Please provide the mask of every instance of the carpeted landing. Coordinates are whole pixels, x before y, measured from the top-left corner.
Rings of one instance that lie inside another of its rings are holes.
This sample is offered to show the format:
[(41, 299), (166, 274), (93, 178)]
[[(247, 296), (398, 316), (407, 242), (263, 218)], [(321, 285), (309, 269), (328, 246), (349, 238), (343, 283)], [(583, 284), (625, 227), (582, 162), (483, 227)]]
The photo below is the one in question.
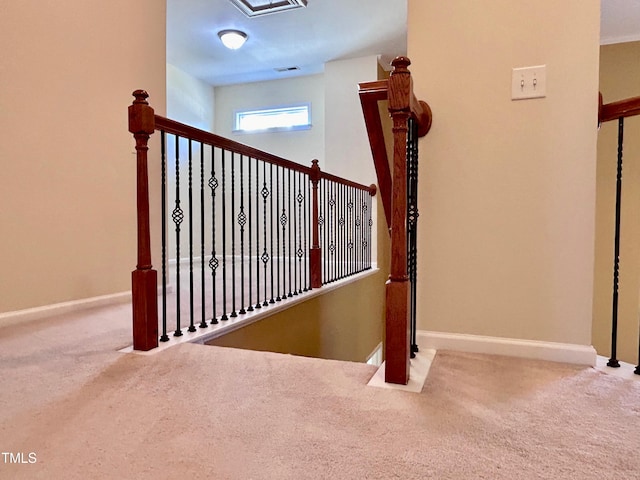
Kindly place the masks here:
[(36, 453), (36, 463), (9, 464), (0, 460), (0, 479), (479, 479), (640, 479), (640, 382), (612, 377), (589, 368), (493, 356), (438, 351), (422, 394), (414, 394), (365, 386), (376, 367), (361, 364), (189, 344), (179, 345), (153, 357), (116, 353), (65, 343), (44, 353), (34, 350), (11, 351), (17, 344), (0, 339), (3, 375), (0, 418), (0, 449), (4, 452)]

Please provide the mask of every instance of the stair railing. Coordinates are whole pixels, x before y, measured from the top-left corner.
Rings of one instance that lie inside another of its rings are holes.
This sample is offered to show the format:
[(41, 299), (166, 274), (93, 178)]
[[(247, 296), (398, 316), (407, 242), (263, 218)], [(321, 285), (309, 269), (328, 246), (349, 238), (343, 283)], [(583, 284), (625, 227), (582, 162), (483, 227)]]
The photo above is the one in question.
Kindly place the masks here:
[[(609, 121), (618, 120), (617, 165), (616, 190), (615, 215), (614, 242), (613, 278), (611, 349), (611, 355), (607, 363), (608, 366), (616, 368), (621, 367), (617, 356), (618, 318), (619, 277), (620, 251), (621, 207), (624, 139), (624, 118), (640, 115), (640, 96), (606, 104), (603, 104), (603, 99), (600, 93), (599, 100), (598, 125)], [(640, 334), (639, 332), (638, 347), (638, 363), (633, 373), (640, 375)]]
[[(170, 341), (169, 329), (175, 338), (182, 336), (184, 328), (193, 332), (272, 305), (305, 292), (370, 269), (373, 224), (371, 199), (376, 193), (376, 185), (367, 186), (321, 171), (316, 159), (309, 167), (157, 115), (147, 102), (148, 94), (140, 89), (133, 93), (135, 99), (129, 109), (129, 130), (136, 140), (137, 168), (138, 263), (132, 275), (134, 350), (149, 350), (158, 347), (158, 341)], [(161, 194), (161, 296), (158, 300), (158, 274), (152, 267), (149, 211), (148, 140), (155, 131), (161, 132)], [(159, 328), (158, 302), (160, 302), (161, 332)], [(173, 267), (168, 260), (175, 254)], [(174, 242), (173, 246), (167, 241), (171, 235)], [(186, 249), (189, 257), (181, 258)], [(182, 312), (189, 318), (183, 322)]]
[[(384, 211), (391, 236), (391, 255), (390, 274), (386, 286), (385, 376), (386, 383), (407, 384), (409, 379), (410, 359), (419, 350), (416, 341), (417, 249), (418, 139), (429, 132), (432, 121), (432, 115), (429, 105), (415, 97), (411, 75), (408, 69), (410, 62), (406, 57), (398, 57), (392, 63), (393, 69), (389, 80), (360, 83), (360, 97), (368, 133)], [(393, 159), (390, 165), (385, 145), (378, 105), (379, 100), (388, 100), (388, 110), (393, 122)]]

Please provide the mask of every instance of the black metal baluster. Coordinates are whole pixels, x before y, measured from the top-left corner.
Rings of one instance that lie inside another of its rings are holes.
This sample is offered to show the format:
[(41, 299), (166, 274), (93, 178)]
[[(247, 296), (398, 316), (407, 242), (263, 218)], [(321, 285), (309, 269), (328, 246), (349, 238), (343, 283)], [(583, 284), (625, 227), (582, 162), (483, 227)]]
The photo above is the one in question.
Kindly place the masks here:
[(363, 239), (362, 234), (362, 228), (361, 205), (363, 200), (362, 193), (363, 191), (359, 189), (356, 194), (355, 222), (356, 231), (355, 240), (355, 249), (354, 247), (355, 254), (356, 268), (357, 272), (362, 272), (362, 252), (360, 247)]
[(226, 246), (227, 242), (226, 231), (226, 179), (225, 150), (222, 148), (221, 164), (222, 186), (222, 279), (223, 283), (222, 288), (222, 294), (223, 300), (221, 321), (224, 321), (228, 320), (227, 311), (227, 288), (226, 281), (227, 283), (226, 260)]
[(248, 262), (249, 284), (248, 292), (249, 294), (247, 311), (254, 311), (252, 299), (253, 286), (252, 279), (252, 222), (251, 224), (252, 216), (252, 190), (251, 186), (252, 174), (251, 176), (252, 170), (251, 166), (252, 164), (252, 158), (248, 157), (247, 161), (248, 167), (248, 236)]
[(282, 173), (282, 184), (283, 194), (282, 201), (282, 213), (280, 217), (280, 223), (282, 227), (282, 257), (281, 261), (282, 265), (282, 274), (283, 278), (282, 287), (282, 299), (285, 299), (287, 297), (286, 292), (286, 229), (287, 222), (286, 207), (286, 198), (287, 198), (285, 190), (285, 170), (283, 166)]
[(193, 265), (193, 200), (192, 177), (192, 166), (193, 162), (192, 147), (192, 141), (190, 138), (188, 141), (188, 201), (189, 223), (189, 301), (190, 323), (188, 329), (189, 332), (195, 332), (196, 330), (194, 323), (194, 288)]
[(175, 225), (176, 241), (176, 329), (173, 335), (176, 336), (182, 336), (182, 332), (180, 326), (180, 314), (181, 310), (180, 301), (180, 225), (184, 217), (184, 213), (180, 207), (180, 178), (179, 144), (179, 139), (178, 135), (175, 135), (175, 158), (176, 180), (176, 192), (175, 207), (172, 213), (172, 218)]
[(161, 257), (162, 279), (162, 333), (159, 341), (165, 342), (169, 340), (167, 333), (167, 272), (166, 244), (167, 246), (166, 233), (167, 228), (166, 223), (166, 148), (166, 135), (164, 129), (161, 132)]
[(303, 293), (302, 284), (303, 273), (302, 270), (302, 258), (304, 254), (304, 250), (302, 248), (303, 232), (302, 217), (302, 213), (304, 197), (302, 194), (301, 183), (302, 185), (302, 176), (301, 172), (297, 172), (298, 182), (298, 193), (297, 197), (298, 205), (298, 247), (297, 251), (298, 261), (298, 293)]
[(206, 315), (205, 284), (205, 217), (204, 182), (204, 161), (205, 144), (201, 143), (200, 147), (200, 214), (201, 252), (200, 250), (201, 258), (201, 317), (200, 328), (207, 328)]
[(419, 214), (417, 202), (418, 186), (418, 145), (417, 124), (412, 117), (408, 121), (407, 158), (407, 167), (408, 172), (407, 179), (407, 240), (408, 268), (410, 287), (410, 318), (411, 358), (415, 358), (415, 354), (419, 351), (416, 341), (416, 325), (417, 287), (416, 283), (417, 279), (417, 223)]
[(232, 278), (232, 311), (230, 315), (231, 318), (237, 317), (236, 306), (236, 274), (235, 243), (235, 227), (234, 223), (235, 207), (235, 153), (231, 151), (231, 226), (230, 224), (231, 232), (231, 256)]
[(238, 223), (240, 227), (241, 266), (241, 307), (239, 313), (243, 314), (247, 313), (244, 307), (245, 303), (245, 294), (244, 263), (244, 226), (247, 220), (246, 215), (244, 212), (244, 170), (243, 165), (244, 161), (244, 157), (242, 154), (240, 157), (240, 211), (238, 215)]
[(308, 220), (310, 217), (309, 213), (309, 209), (311, 194), (311, 188), (309, 176), (305, 174), (302, 178), (306, 178), (306, 184), (305, 188), (306, 194), (306, 200), (304, 204), (304, 244), (303, 248), (304, 254), (304, 291), (306, 292), (310, 289), (309, 280), (308, 253), (309, 251), (307, 247), (308, 245), (308, 240), (310, 232), (310, 223)]
[[(292, 282), (293, 278), (292, 271), (292, 267), (293, 255), (295, 255), (292, 248), (292, 232), (291, 223), (289, 224), (288, 233), (289, 256), (288, 259), (288, 272), (289, 276), (288, 281), (289, 286), (288, 297), (292, 297), (294, 288), (292, 288)], [(288, 205), (289, 213), (292, 219), (292, 223), (295, 222), (295, 211), (293, 205), (293, 198), (291, 184), (291, 177), (292, 171), (288, 169), (288, 176), (287, 174), (288, 182)]]
[(329, 198), (330, 220), (330, 226), (329, 230), (330, 242), (329, 246), (330, 258), (329, 260), (330, 270), (329, 282), (333, 282), (335, 279), (336, 266), (335, 259), (335, 255), (336, 245), (335, 247), (336, 214), (335, 210), (336, 202), (334, 197), (335, 193), (334, 182), (330, 181), (327, 181), (330, 191)]
[(617, 358), (618, 296), (619, 270), (620, 240), (620, 226), (621, 204), (622, 180), (623, 156), (624, 117), (620, 117), (618, 125), (618, 146), (617, 169), (616, 194), (615, 217), (614, 259), (613, 295), (612, 302), (612, 324), (611, 347), (611, 356), (607, 364), (608, 366), (616, 368), (621, 367)]
[[(274, 222), (273, 205), (273, 164), (270, 164), (269, 174), (270, 192), (270, 206), (269, 210), (270, 214), (269, 220), (270, 246), (270, 252), (271, 256), (270, 263), (270, 284), (271, 297), (269, 303), (271, 304), (275, 303), (274, 294), (274, 267), (273, 263), (275, 258), (277, 258), (277, 252), (274, 256), (273, 242), (274, 238), (273, 233)], [(277, 223), (277, 218), (276, 221), (276, 230), (278, 230)], [(277, 209), (276, 211), (276, 217), (277, 215)]]
[(216, 225), (217, 221), (216, 216), (216, 190), (219, 185), (215, 172), (215, 149), (212, 145), (211, 150), (211, 176), (208, 183), (211, 191), (212, 210), (211, 213), (212, 237), (212, 247), (211, 258), (209, 262), (209, 266), (211, 270), (212, 280), (212, 317), (211, 324), (218, 324), (217, 315), (216, 293), (217, 289), (216, 278), (217, 269), (219, 265), (219, 260), (217, 259), (216, 244)]
[(352, 187), (347, 187), (347, 229), (348, 241), (347, 246), (348, 250), (347, 271), (347, 275), (352, 275), (354, 272), (353, 264), (354, 265), (353, 257), (354, 251), (354, 223), (353, 206), (354, 208), (353, 199), (353, 193), (354, 191)]
[(259, 218), (259, 196), (260, 192), (259, 183), (259, 167), (258, 160), (256, 157), (255, 161), (256, 171), (256, 191), (255, 195), (256, 203), (256, 299), (257, 301), (255, 307), (257, 309), (262, 307), (260, 300), (260, 263), (259, 234), (260, 227)]
[(326, 233), (327, 229), (326, 225), (328, 224), (327, 220), (328, 216), (326, 202), (326, 180), (322, 179), (319, 182), (320, 189), (319, 194), (319, 216), (318, 220), (321, 251), (322, 277), (322, 285), (326, 284), (328, 281), (328, 271), (327, 258), (328, 258), (327, 251), (327, 235)]
[(293, 201), (292, 216), (293, 223), (292, 227), (293, 233), (293, 250), (294, 256), (292, 257), (293, 261), (293, 287), (292, 291), (293, 295), (298, 295), (297, 288), (298, 274), (296, 258), (298, 253), (296, 239), (298, 222), (296, 216), (296, 206), (297, 202), (296, 189), (296, 172), (292, 171), (291, 173), (293, 177), (293, 191), (289, 193), (294, 197)]
[(373, 224), (371, 203), (372, 199), (371, 195), (367, 195), (367, 204), (368, 224), (368, 228), (369, 226), (367, 237), (368, 235), (367, 250), (367, 269), (371, 269), (372, 247), (372, 228)]
[[(276, 224), (275, 228), (276, 232), (276, 258), (280, 253), (280, 226), (278, 225), (280, 222), (279, 214), (280, 212), (280, 194), (279, 169), (282, 168), (277, 166), (276, 169), (276, 216), (279, 218), (276, 218)], [(281, 292), (281, 265), (283, 257), (278, 259), (276, 276), (277, 280), (277, 294), (276, 301), (282, 301)]]
[(263, 253), (261, 259), (263, 263), (264, 273), (264, 297), (263, 306), (268, 306), (267, 295), (267, 263), (269, 260), (269, 256), (267, 252), (267, 199), (269, 195), (269, 190), (267, 189), (266, 178), (266, 162), (263, 162), (263, 187), (261, 191), (263, 199)]

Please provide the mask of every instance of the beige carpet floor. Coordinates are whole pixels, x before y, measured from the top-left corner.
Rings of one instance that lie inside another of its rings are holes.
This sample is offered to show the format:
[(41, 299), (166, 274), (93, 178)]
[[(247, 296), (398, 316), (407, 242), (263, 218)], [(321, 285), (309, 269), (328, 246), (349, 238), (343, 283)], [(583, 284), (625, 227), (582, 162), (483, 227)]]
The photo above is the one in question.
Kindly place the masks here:
[(640, 382), (610, 376), (590, 368), (494, 356), (439, 352), (421, 395), (365, 386), (376, 369), (368, 365), (189, 344), (177, 346), (155, 356), (116, 353), (129, 343), (129, 306), (125, 305), (0, 329), (0, 451), (35, 455), (36, 463), (8, 464), (0, 457), (0, 479), (529, 479), (640, 479)]

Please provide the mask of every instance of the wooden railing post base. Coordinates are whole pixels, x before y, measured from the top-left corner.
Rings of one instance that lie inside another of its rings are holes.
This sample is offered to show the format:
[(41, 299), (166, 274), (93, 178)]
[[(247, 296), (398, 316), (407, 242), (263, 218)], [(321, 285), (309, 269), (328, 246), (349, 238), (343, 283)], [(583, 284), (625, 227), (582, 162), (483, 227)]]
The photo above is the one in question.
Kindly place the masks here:
[(157, 274), (156, 270), (150, 269), (145, 270), (136, 270), (132, 272), (132, 294), (133, 316), (133, 346), (134, 350), (148, 351), (158, 346), (158, 316), (157, 293)]
[(311, 284), (311, 288), (318, 288), (322, 287), (322, 280), (321, 257), (321, 247), (312, 247), (310, 250), (310, 268)]
[(408, 278), (404, 279), (390, 279), (386, 282), (386, 332), (385, 355), (385, 382), (406, 385), (409, 379), (410, 365), (410, 331), (408, 327), (409, 323), (409, 299), (410, 291)]

